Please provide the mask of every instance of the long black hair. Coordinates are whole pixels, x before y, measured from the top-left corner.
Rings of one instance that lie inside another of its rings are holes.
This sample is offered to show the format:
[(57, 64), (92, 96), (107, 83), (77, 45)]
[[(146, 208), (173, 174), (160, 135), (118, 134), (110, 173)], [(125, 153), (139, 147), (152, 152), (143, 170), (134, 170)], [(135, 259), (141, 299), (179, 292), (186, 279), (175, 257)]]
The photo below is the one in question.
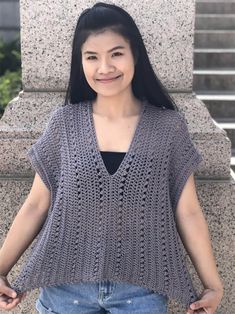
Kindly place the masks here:
[(96, 98), (97, 94), (89, 85), (86, 80), (83, 70), (82, 63), (81, 48), (83, 44), (87, 39), (89, 35), (102, 32), (106, 30), (111, 30), (122, 36), (129, 41), (131, 50), (135, 61), (135, 69), (132, 81), (132, 90), (135, 97), (141, 100), (146, 100), (153, 105), (174, 110), (178, 110), (176, 105), (161, 82), (156, 75), (151, 65), (142, 37), (138, 28), (132, 17), (122, 8), (113, 4), (98, 2), (92, 7), (84, 10), (79, 17), (77, 23), (73, 39), (71, 64), (69, 84), (66, 93), (64, 105), (70, 104), (76, 104), (82, 101), (93, 100)]

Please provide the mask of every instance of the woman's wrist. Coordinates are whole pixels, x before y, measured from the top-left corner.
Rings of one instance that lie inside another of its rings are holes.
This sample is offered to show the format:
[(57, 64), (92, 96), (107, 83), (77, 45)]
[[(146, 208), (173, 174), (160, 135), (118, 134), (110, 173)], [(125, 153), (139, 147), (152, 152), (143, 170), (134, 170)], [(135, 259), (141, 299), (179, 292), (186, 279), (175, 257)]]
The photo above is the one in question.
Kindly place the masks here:
[(224, 290), (223, 282), (222, 281), (220, 277), (217, 278), (213, 281), (215, 282), (211, 282), (207, 284), (204, 284), (204, 289), (210, 289), (223, 292)]
[(204, 289), (208, 289), (213, 290), (220, 294), (221, 294), (222, 297), (224, 292), (224, 288), (221, 284), (220, 286), (214, 286), (208, 287), (204, 287)]

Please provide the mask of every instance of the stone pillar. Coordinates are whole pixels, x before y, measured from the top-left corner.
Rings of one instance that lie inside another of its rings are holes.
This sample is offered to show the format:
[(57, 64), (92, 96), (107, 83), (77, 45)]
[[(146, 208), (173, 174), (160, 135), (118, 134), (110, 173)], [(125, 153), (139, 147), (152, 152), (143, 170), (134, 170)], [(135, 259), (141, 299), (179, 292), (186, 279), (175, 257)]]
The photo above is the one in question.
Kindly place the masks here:
[[(204, 159), (196, 173), (196, 182), (199, 200), (208, 223), (219, 271), (225, 284), (225, 297), (217, 313), (223, 314), (235, 312), (235, 304), (231, 296), (235, 294), (232, 286), (232, 267), (234, 259), (232, 235), (232, 219), (235, 200), (235, 192), (234, 173), (230, 171), (231, 143), (226, 134), (212, 119), (204, 104), (196, 98), (192, 91), (193, 64), (194, 22), (195, 5), (194, 1), (154, 0), (147, 2), (137, 0), (131, 4), (128, 0), (114, 2), (126, 9), (134, 18), (142, 34), (152, 63), (157, 74), (169, 91), (187, 120), (191, 137)], [(2, 159), (0, 166), (1, 204), (0, 236), (2, 241), (15, 215), (22, 205), (31, 187), (34, 172), (26, 158), (26, 152), (44, 129), (50, 112), (62, 104), (69, 77), (72, 39), (78, 16), (82, 10), (93, 5), (95, 1), (74, 0), (68, 1), (45, 1), (21, 0), (20, 5), (23, 89), (16, 98), (10, 102), (0, 122), (1, 143), (0, 147)], [(28, 297), (11, 313), (36, 313), (34, 302), (38, 291), (28, 292)], [(186, 253), (185, 252), (190, 271), (198, 291), (202, 289), (200, 281)], [(171, 301), (169, 307), (169, 314), (184, 313), (180, 305)], [(27, 255), (28, 249), (9, 274), (9, 280), (15, 276), (22, 262)]]

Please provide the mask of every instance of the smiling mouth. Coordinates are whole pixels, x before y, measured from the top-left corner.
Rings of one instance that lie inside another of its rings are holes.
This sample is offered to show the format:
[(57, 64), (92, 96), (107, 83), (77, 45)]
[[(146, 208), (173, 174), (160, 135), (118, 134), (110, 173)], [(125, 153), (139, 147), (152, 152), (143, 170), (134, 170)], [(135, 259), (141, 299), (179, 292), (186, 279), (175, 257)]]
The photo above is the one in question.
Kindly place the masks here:
[(97, 79), (97, 81), (101, 82), (105, 82), (103, 83), (107, 82), (111, 82), (121, 77), (123, 75), (119, 75), (119, 76), (113, 78), (107, 79)]

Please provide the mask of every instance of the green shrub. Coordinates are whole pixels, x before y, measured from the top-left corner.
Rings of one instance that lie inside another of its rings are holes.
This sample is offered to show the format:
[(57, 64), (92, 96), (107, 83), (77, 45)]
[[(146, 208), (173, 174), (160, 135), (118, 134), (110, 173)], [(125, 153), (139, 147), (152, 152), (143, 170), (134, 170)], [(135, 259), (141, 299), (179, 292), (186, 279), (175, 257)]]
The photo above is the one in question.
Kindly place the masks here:
[(10, 101), (11, 100), (18, 95), (19, 91), (22, 90), (21, 73), (21, 69), (16, 70), (18, 71), (11, 72), (7, 70), (4, 75), (0, 77), (0, 115), (2, 116), (5, 109), (5, 108)]
[(22, 88), (21, 75), (22, 74), (21, 67), (21, 57), (20, 40), (19, 33), (15, 40), (8, 43), (4, 42), (2, 38), (0, 38), (0, 119), (2, 116), (5, 108), (10, 101), (11, 100), (16, 97)]
[(4, 75), (4, 73), (8, 70), (12, 72), (18, 70), (21, 66), (21, 57), (20, 38), (18, 33), (18, 36), (12, 41), (8, 43), (4, 42), (2, 38), (0, 36), (0, 76)]

